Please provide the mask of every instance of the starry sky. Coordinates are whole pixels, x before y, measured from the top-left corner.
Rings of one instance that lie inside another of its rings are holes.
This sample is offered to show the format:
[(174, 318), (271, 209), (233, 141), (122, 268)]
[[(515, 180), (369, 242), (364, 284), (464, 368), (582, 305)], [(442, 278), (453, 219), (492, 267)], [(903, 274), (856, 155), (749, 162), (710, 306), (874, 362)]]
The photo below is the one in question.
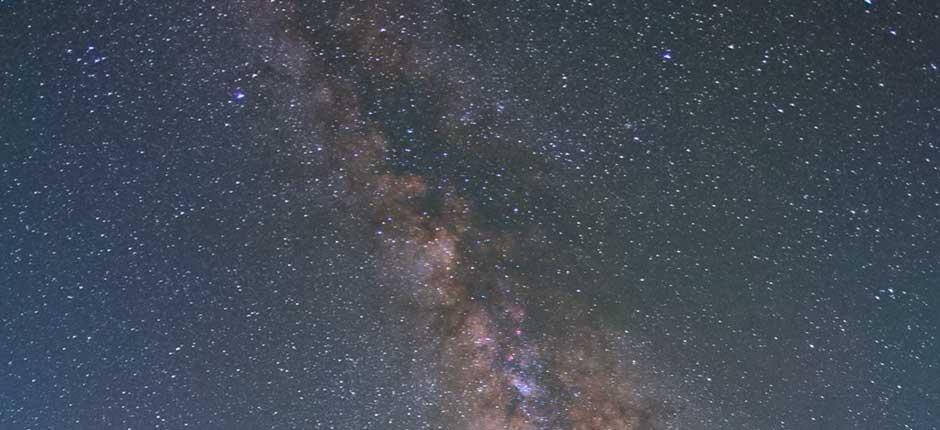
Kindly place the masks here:
[(940, 6), (930, 1), (562, 1), (255, 0), (170, 2), (101, 0), (82, 2), (0, 0), (0, 429), (418, 429), (433, 430), (794, 429), (940, 429)]

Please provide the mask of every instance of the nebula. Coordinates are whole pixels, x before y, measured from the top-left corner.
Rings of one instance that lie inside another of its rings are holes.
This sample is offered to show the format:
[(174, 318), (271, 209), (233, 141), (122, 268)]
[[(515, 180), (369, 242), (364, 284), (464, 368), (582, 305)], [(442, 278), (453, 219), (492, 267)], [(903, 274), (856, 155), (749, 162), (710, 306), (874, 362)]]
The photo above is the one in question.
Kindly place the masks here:
[[(434, 20), (442, 6), (428, 3), (419, 11), (409, 11), (409, 3), (360, 4), (331, 10), (331, 27), (307, 31), (292, 14), (299, 14), (297, 5), (270, 7), (260, 1), (251, 9), (256, 24), (266, 43), (288, 58), (271, 61), (307, 92), (305, 120), (328, 153), (333, 176), (343, 187), (343, 206), (352, 220), (348, 226), (374, 238), (380, 292), (415, 319), (414, 336), (428, 340), (422, 364), (415, 369), (416, 378), (431, 380), (440, 390), (431, 414), (434, 428), (478, 430), (593, 429), (632, 429), (655, 428), (662, 414), (638, 394), (622, 364), (617, 336), (589, 318), (562, 290), (551, 296), (564, 318), (532, 314), (531, 296), (509, 272), (496, 268), (502, 257), (512, 252), (521, 232), (490, 231), (478, 222), (472, 199), (461, 196), (453, 186), (393, 167), (384, 124), (369, 119), (359, 86), (404, 79), (433, 87), (441, 117), (429, 119), (443, 140), (470, 121), (467, 106), (475, 106), (484, 90), (473, 87), (474, 77), (451, 51), (436, 52), (445, 42), (403, 25), (397, 17), (417, 13)], [(446, 25), (425, 25), (440, 31)]]

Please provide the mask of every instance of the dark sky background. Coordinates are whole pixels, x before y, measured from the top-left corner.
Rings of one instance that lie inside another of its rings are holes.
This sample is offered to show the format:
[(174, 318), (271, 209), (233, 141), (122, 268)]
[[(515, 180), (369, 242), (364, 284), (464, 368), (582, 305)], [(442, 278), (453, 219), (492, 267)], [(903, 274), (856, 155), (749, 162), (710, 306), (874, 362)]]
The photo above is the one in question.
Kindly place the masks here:
[(933, 1), (695, 1), (545, 2), (396, 1), (73, 2), (0, 0), (0, 429), (312, 429), (937, 429), (940, 424), (940, 7)]

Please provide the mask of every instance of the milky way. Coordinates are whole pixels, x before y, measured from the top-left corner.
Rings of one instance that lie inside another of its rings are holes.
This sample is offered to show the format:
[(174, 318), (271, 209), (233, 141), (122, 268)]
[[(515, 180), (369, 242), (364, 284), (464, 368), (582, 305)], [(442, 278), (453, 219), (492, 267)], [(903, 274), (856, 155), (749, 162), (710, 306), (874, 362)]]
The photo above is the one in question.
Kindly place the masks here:
[(687, 1), (251, 0), (177, 2), (108, 0), (84, 2), (0, 1), (0, 371), (0, 429), (321, 429), (325, 430), (936, 429), (940, 412), (940, 289), (940, 143), (939, 14), (934, 1), (691, 2)]
[[(525, 301), (515, 294), (520, 285), (485, 262), (474, 262), (473, 253), (508, 253), (512, 238), (490, 238), (473, 228), (469, 206), (445, 189), (438, 198), (429, 197), (426, 184), (418, 177), (373, 173), (384, 170), (371, 156), (382, 153), (381, 138), (362, 134), (351, 139), (352, 147), (340, 157), (352, 161), (350, 187), (360, 193), (371, 213), (383, 263), (382, 270), (390, 294), (399, 295), (421, 313), (417, 316), (425, 325), (418, 334), (435, 345), (424, 358), (438, 363), (436, 376), (445, 387), (439, 406), (441, 415), (450, 428), (487, 429), (531, 429), (570, 428), (574, 429), (647, 428), (654, 416), (638, 402), (630, 388), (628, 376), (619, 370), (605, 334), (586, 326), (564, 327), (575, 331), (558, 338), (544, 334), (553, 328), (528, 322)], [(563, 312), (578, 313), (564, 298), (555, 298)], [(429, 205), (439, 208), (433, 213), (423, 209)], [(539, 330), (528, 329), (534, 324)]]
[[(581, 316), (585, 309), (561, 292), (550, 299), (566, 316), (553, 320), (545, 315), (535, 322), (528, 310), (529, 288), (500, 266), (515, 250), (518, 236), (532, 232), (492, 232), (477, 225), (473, 206), (442, 178), (432, 185), (425, 177), (398, 171), (389, 163), (388, 132), (381, 123), (370, 119), (356, 89), (364, 82), (377, 87), (387, 82), (407, 80), (429, 85), (441, 117), (433, 129), (443, 141), (473, 121), (474, 106), (490, 104), (473, 74), (463, 66), (453, 48), (394, 24), (406, 13), (432, 17), (441, 5), (381, 2), (347, 7), (336, 12), (335, 21), (321, 33), (304, 31), (283, 18), (270, 20), (273, 10), (258, 10), (256, 19), (268, 28), (269, 41), (285, 50), (285, 69), (307, 93), (299, 95), (311, 101), (307, 117), (328, 152), (337, 180), (345, 184), (345, 207), (358, 221), (351, 226), (374, 235), (381, 285), (375, 286), (404, 310), (412, 310), (414, 335), (427, 344), (414, 376), (440, 388), (429, 412), (441, 427), (451, 429), (651, 429), (664, 413), (658, 402), (637, 396), (624, 369), (617, 342), (623, 340)], [(440, 30), (444, 23), (432, 23), (425, 26)], [(347, 53), (331, 59), (335, 52)]]

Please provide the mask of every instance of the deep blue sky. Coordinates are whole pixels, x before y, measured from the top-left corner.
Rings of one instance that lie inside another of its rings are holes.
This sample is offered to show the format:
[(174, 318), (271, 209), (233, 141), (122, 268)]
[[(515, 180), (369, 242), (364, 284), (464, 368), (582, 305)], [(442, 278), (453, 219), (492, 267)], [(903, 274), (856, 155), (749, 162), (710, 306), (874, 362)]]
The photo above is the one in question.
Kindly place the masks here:
[(599, 420), (586, 427), (749, 429), (940, 428), (940, 103), (940, 8), (928, 1), (712, 2), (495, 2), (94, 2), (89, 3), (0, 1), (0, 429), (198, 428), (203, 429), (451, 429), (478, 428), (576, 428), (585, 413)]

